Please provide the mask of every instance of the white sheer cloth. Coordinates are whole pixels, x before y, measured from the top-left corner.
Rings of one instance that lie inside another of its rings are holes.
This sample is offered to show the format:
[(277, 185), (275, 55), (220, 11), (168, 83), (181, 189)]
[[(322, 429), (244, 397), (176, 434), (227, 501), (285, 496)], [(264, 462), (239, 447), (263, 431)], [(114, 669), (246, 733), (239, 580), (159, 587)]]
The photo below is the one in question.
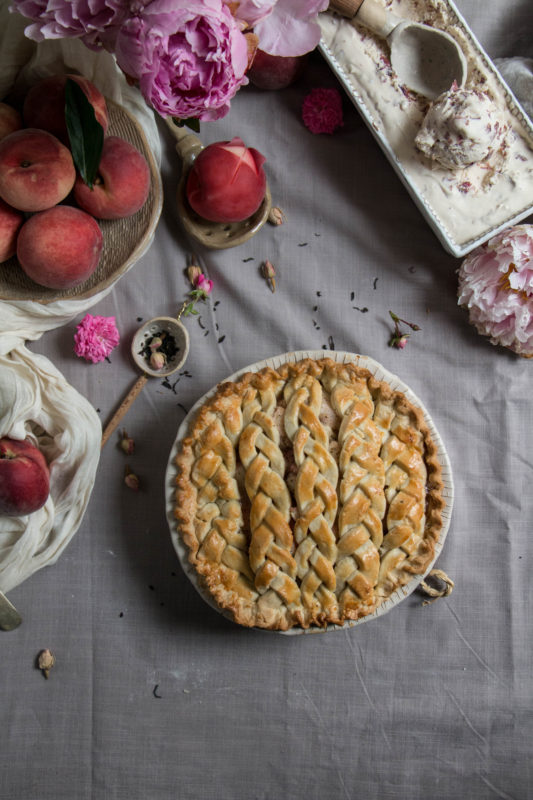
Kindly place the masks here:
[[(113, 285), (88, 299), (53, 302), (47, 305), (31, 301), (12, 302), (0, 301), (0, 435), (18, 439), (31, 438), (46, 455), (51, 471), (50, 497), (42, 509), (26, 517), (0, 517), (0, 590), (7, 592), (42, 567), (55, 561), (78, 529), (91, 495), (99, 460), (101, 436), (101, 423), (93, 407), (71, 386), (47, 358), (33, 354), (24, 343), (38, 339), (43, 333), (66, 323), (98, 302), (113, 289)], [(6, 2), (0, 5), (0, 100), (13, 90), (22, 90), (43, 77), (62, 72), (74, 72), (82, 74), (94, 83), (105, 96), (127, 108), (139, 120), (158, 165), (161, 157), (159, 137), (153, 113), (147, 107), (139, 91), (128, 85), (110, 53), (90, 51), (78, 40), (46, 41), (38, 44), (25, 38), (23, 29), (27, 23), (20, 15), (10, 13)]]

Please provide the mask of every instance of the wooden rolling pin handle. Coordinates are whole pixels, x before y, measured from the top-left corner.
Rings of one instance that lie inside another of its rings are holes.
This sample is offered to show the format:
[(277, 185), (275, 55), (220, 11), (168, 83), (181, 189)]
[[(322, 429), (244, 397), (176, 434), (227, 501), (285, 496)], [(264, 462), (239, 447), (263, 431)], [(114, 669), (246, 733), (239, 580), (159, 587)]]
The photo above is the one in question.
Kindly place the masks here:
[(357, 14), (364, 0), (330, 0), (329, 9), (333, 10), (346, 18), (353, 19)]
[(103, 433), (102, 438), (101, 447), (103, 448), (110, 436), (116, 428), (123, 417), (127, 412), (144, 387), (148, 379), (146, 375), (142, 374), (137, 380), (107, 425)]

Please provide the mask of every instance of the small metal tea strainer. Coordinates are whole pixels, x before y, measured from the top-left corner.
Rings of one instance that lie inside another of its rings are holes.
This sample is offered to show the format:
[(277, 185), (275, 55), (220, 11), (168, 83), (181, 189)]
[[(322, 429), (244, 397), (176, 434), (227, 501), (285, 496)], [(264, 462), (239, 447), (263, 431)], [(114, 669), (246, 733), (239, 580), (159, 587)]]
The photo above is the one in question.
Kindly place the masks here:
[[(163, 316), (153, 318), (141, 326), (134, 335), (132, 340), (131, 351), (134, 362), (140, 369), (142, 373), (124, 399), (105, 428), (102, 437), (101, 447), (103, 447), (146, 384), (149, 377), (164, 378), (174, 373), (184, 365), (189, 352), (189, 335), (180, 318), (187, 305), (186, 300), (175, 318)], [(167, 337), (171, 337), (175, 346), (175, 351), (166, 361), (165, 365), (160, 369), (153, 369), (146, 351), (150, 351), (150, 344), (156, 337), (161, 338), (161, 334)]]

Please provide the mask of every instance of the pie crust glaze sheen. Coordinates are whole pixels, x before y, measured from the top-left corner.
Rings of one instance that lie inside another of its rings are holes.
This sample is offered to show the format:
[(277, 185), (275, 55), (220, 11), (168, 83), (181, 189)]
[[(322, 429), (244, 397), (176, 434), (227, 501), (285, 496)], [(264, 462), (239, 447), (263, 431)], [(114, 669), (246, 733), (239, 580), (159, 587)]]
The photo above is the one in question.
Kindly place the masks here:
[(238, 624), (276, 630), (337, 624), (369, 615), (399, 587), (430, 566), (442, 526), (443, 486), (437, 451), (421, 410), (365, 369), (326, 358), (319, 360), (308, 359), (247, 373), (235, 382), (222, 383), (197, 412), (176, 456), (177, 473), (174, 514), (192, 566), (220, 609), (229, 612)]

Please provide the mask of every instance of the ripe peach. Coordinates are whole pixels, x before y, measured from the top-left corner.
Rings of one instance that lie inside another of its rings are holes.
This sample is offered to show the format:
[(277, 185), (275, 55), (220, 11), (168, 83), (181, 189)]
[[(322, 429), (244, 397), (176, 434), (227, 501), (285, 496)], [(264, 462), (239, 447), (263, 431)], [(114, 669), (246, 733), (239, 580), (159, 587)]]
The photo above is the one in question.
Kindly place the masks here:
[(5, 261), (15, 255), (16, 251), (16, 245), (18, 232), (23, 223), (25, 218), (23, 213), (11, 207), (0, 199), (0, 263)]
[(230, 141), (216, 142), (203, 149), (198, 155), (191, 168), (187, 179), (186, 192), (188, 201), (193, 210), (201, 217), (209, 221), (226, 223), (243, 221), (256, 212), (262, 203), (266, 189), (266, 178), (262, 165), (266, 159), (255, 149), (246, 147), (240, 138), (235, 137)]
[(28, 128), (14, 132), (0, 141), (0, 197), (10, 205), (21, 211), (34, 212), (50, 208), (63, 200), (70, 192), (74, 184), (76, 173), (70, 151), (53, 135), (43, 130)]
[(45, 458), (41, 451), (29, 440), (16, 440), (4, 436), (0, 441), (0, 515), (15, 516), (22, 516), (38, 510), (45, 504), (49, 494), (49, 469)]
[(17, 110), (11, 106), (3, 102), (0, 102), (0, 140), (11, 133), (22, 128), (22, 120), (21, 116)]
[(258, 88), (266, 90), (277, 90), (285, 88), (292, 84), (300, 75), (307, 61), (307, 55), (299, 56), (275, 56), (258, 49), (255, 54), (252, 64), (247, 73), (250, 82)]
[(74, 287), (86, 281), (97, 267), (103, 247), (103, 237), (100, 227), (94, 218), (80, 209), (59, 205), (31, 216), (23, 225), (19, 233), (17, 243), (17, 257), (21, 267), (36, 283), (50, 288), (61, 289)]
[(87, 79), (81, 76), (68, 74), (70, 75), (55, 75), (42, 80), (31, 88), (26, 95), (23, 107), (23, 116), (26, 126), (43, 129), (53, 134), (65, 144), (69, 143), (68, 135), (65, 118), (65, 87), (67, 78), (71, 78), (79, 84), (94, 108), (96, 120), (102, 125), (105, 134), (108, 127), (108, 114), (105, 98), (97, 88)]
[(120, 137), (110, 136), (105, 138), (97, 177), (91, 190), (78, 175), (74, 189), (74, 198), (80, 207), (95, 217), (101, 219), (118, 219), (133, 215), (145, 204), (150, 188), (150, 171), (146, 158), (131, 144)]

